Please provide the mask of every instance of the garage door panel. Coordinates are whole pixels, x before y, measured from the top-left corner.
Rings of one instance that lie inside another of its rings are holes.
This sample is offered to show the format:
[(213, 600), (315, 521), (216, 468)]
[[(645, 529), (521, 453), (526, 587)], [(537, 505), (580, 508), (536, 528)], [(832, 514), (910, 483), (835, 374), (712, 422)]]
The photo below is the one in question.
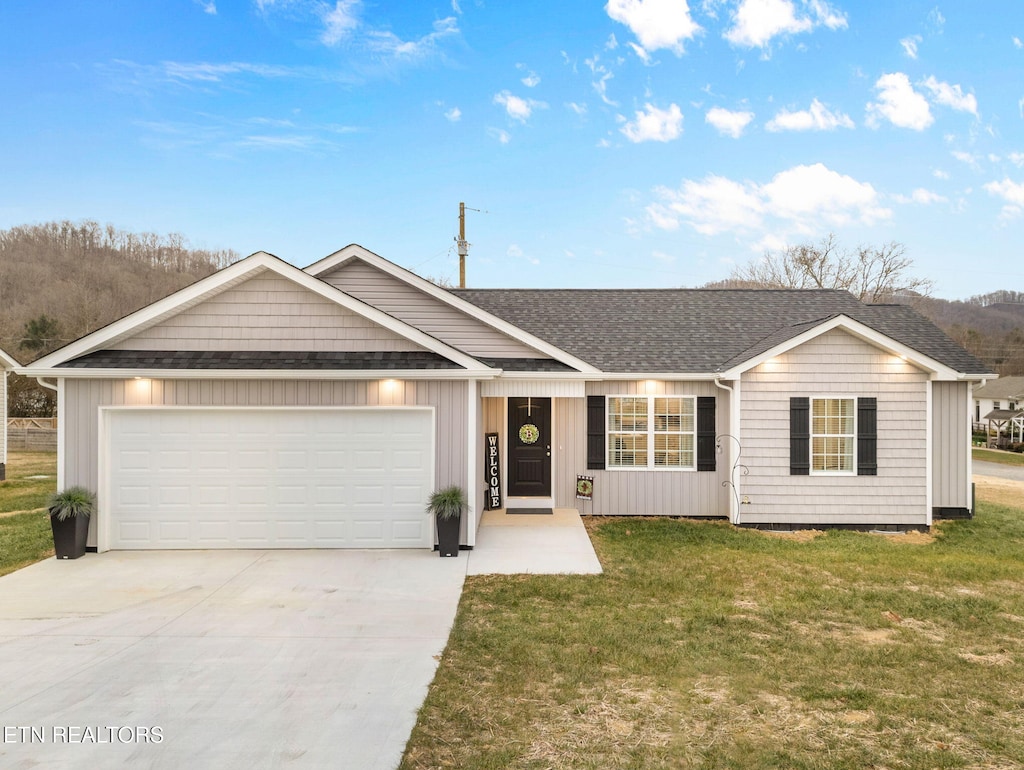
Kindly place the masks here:
[(433, 485), (433, 413), (427, 410), (403, 410), (382, 407), (353, 410), (218, 409), (112, 410), (108, 427), (110, 546), (114, 548), (174, 548), (429, 547), (433, 528), (423, 510)]

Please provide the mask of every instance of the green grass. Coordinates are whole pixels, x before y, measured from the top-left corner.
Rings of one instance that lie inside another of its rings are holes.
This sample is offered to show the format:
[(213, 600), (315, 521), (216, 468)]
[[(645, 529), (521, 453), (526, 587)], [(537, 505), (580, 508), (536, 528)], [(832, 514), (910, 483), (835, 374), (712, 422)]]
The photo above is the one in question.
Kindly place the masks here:
[(1024, 765), (1024, 511), (984, 497), (976, 520), (944, 523), (936, 539), (833, 532), (809, 541), (776, 538), (719, 524), (662, 519), (612, 519), (589, 526), (606, 574), (600, 576), (492, 576), (469, 578), (449, 643), (405, 753), (402, 768), (950, 768), (1019, 767)]
[(1024, 465), (1024, 454), (1012, 452), (995, 451), (986, 449), (973, 448), (972, 453), (973, 459), (1010, 465)]
[(11, 452), (7, 460), (7, 480), (0, 483), (0, 576), (54, 554), (48, 517), (44, 514), (46, 501), (56, 488), (56, 453), (36, 452)]

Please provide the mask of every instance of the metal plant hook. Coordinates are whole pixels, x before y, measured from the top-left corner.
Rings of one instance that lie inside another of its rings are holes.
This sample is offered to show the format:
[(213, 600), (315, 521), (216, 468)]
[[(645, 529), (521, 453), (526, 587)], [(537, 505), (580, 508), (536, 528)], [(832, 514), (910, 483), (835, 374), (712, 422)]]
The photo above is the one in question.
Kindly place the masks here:
[(742, 450), (742, 445), (739, 439), (735, 436), (731, 434), (719, 434), (716, 438), (715, 444), (717, 453), (721, 454), (724, 449), (724, 439), (730, 439), (736, 443), (736, 459), (730, 471), (728, 479), (722, 481), (722, 487), (730, 487), (736, 503), (736, 510), (738, 511), (741, 504), (738, 491), (738, 486), (736, 482), (736, 475), (738, 471), (742, 477), (748, 475), (749, 471), (746, 465), (742, 464), (740, 461)]

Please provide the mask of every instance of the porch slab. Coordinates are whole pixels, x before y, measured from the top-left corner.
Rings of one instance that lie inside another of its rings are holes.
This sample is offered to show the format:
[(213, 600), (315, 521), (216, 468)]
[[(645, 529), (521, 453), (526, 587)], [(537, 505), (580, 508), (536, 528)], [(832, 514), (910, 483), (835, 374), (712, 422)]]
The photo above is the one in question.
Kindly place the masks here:
[(601, 574), (602, 568), (577, 510), (555, 508), (552, 514), (525, 514), (507, 515), (504, 510), (486, 511), (481, 521), (474, 549), (469, 552), (467, 575), (504, 574)]

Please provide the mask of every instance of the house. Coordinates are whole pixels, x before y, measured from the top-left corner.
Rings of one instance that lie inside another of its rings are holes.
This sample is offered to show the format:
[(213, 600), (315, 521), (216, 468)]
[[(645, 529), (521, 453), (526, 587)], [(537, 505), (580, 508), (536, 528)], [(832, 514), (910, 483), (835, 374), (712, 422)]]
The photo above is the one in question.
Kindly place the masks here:
[(58, 389), (58, 485), (82, 484), (99, 492), (89, 544), (99, 549), (198, 548), (429, 547), (436, 541), (423, 505), (432, 489), (454, 483), (466, 488), (472, 513), (464, 518), (461, 543), (472, 548), (485, 504), (528, 511), (577, 506), (583, 513), (720, 517), (744, 527), (926, 528), (939, 516), (970, 513), (970, 433), (973, 384), (994, 375), (913, 310), (902, 306), (868, 306), (840, 291), (664, 290), (445, 290), (359, 246), (351, 245), (302, 270), (261, 251), (17, 370)]
[(1003, 444), (1024, 441), (1024, 376), (1010, 376), (986, 383), (974, 390), (974, 414), (975, 430), (998, 434), (1005, 433), (1002, 437), (996, 435), (994, 440), (996, 444)]
[(974, 389), (974, 408), (973, 419), (975, 423), (981, 423), (986, 420), (986, 415), (994, 409), (1014, 411), (1020, 408), (1024, 408), (1024, 376), (1008, 376), (987, 382)]
[(19, 366), (18, 362), (0, 348), (0, 398), (0, 481), (6, 480), (6, 465), (8, 453), (7, 431), (8, 395), (8, 385), (7, 381), (10, 371)]

